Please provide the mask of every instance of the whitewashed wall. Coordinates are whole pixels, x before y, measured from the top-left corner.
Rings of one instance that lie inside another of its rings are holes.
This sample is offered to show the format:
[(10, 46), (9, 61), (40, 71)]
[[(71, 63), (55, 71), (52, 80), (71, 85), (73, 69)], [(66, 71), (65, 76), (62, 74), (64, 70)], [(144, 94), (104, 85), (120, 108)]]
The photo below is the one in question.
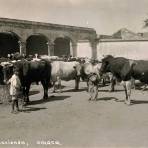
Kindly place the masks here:
[(91, 58), (92, 56), (92, 49), (89, 42), (78, 42), (77, 47), (77, 57), (86, 57)]
[(103, 57), (101, 56), (110, 54), (117, 57), (121, 56), (124, 57), (132, 59), (147, 59), (148, 61), (148, 41), (119, 41), (115, 42), (99, 42), (97, 45), (97, 57)]

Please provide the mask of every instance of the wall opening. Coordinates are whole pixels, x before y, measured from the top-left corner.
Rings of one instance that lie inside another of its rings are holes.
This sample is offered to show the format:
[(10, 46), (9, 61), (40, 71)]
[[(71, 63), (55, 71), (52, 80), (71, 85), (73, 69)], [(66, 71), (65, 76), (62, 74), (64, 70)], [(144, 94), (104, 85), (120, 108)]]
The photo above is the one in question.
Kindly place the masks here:
[(57, 56), (65, 56), (63, 55), (69, 56), (70, 54), (70, 39), (68, 38), (56, 38), (54, 42), (54, 55)]
[(17, 53), (15, 52), (20, 52), (19, 47), (20, 49), (19, 45), (18, 40), (19, 42), (19, 38), (15, 33), (11, 32), (0, 32), (0, 57), (7, 57), (8, 54)]
[(37, 53), (39, 55), (48, 55), (48, 41), (46, 37), (42, 35), (32, 35), (27, 39), (26, 44), (26, 55), (33, 55)]

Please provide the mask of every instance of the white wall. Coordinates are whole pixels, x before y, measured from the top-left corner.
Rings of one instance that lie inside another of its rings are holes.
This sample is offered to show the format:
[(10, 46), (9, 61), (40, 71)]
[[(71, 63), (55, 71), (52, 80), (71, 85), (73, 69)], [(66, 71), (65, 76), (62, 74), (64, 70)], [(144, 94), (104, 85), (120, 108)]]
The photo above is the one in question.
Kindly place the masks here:
[(124, 57), (132, 59), (147, 59), (148, 61), (148, 41), (122, 41), (120, 42), (99, 42), (97, 45), (97, 56), (100, 57), (103, 55), (107, 55), (110, 54), (117, 57), (121, 56)]
[(89, 42), (78, 42), (77, 49), (77, 57), (86, 57), (91, 58), (92, 56), (92, 49)]

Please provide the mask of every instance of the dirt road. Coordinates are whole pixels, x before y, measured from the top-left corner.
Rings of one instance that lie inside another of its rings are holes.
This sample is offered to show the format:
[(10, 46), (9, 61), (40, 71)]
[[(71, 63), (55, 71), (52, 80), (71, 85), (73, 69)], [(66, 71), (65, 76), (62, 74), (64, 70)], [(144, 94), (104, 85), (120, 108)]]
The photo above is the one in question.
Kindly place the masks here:
[(26, 111), (18, 114), (10, 114), (10, 106), (0, 105), (0, 147), (60, 147), (102, 147), (148, 147), (148, 91), (134, 90), (132, 93), (133, 105), (129, 106), (125, 105), (123, 101), (124, 97), (124, 92), (121, 86), (116, 87), (117, 91), (112, 93), (108, 92), (108, 87), (104, 87), (99, 89), (99, 94), (98, 98), (96, 102), (89, 102), (88, 100), (89, 96), (85, 90), (86, 83), (81, 83), (79, 92), (73, 92), (74, 84), (73, 82), (64, 82), (64, 87), (62, 93), (49, 93), (50, 97), (47, 101), (42, 101), (42, 90), (41, 86), (37, 86), (33, 85), (31, 89), (30, 97), (31, 103), (27, 106)]

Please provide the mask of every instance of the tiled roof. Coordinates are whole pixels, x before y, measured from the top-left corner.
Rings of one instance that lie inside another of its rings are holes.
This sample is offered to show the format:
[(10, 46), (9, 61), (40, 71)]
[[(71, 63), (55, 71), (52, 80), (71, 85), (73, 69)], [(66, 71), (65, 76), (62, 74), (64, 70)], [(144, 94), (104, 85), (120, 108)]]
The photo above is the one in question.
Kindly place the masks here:
[(131, 31), (126, 28), (123, 28), (119, 30), (111, 35), (99, 35), (98, 39), (99, 38), (100, 39), (115, 40), (147, 40), (148, 38), (148, 33), (135, 33)]
[(119, 30), (111, 36), (114, 38), (116, 38), (126, 40), (130, 40), (133, 39), (131, 40), (136, 39), (142, 39), (143, 37), (138, 34), (131, 31), (125, 28), (123, 28)]

